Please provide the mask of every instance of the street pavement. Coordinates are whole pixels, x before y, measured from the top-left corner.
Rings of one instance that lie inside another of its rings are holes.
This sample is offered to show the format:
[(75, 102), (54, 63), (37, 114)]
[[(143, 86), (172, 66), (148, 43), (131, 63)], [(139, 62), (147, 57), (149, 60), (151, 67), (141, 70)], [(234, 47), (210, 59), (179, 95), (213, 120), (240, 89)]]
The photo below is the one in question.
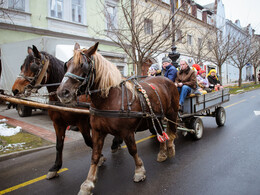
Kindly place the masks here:
[[(227, 121), (223, 127), (217, 127), (215, 119), (210, 117), (203, 117), (204, 131), (202, 139), (198, 141), (194, 141), (189, 134), (185, 137), (180, 134), (178, 138), (175, 142), (176, 148), (176, 157), (161, 163), (156, 162), (156, 158), (159, 148), (157, 138), (143, 139), (151, 135), (148, 131), (137, 133), (136, 136), (138, 152), (144, 163), (146, 170), (146, 181), (139, 183), (134, 183), (132, 178), (134, 173), (134, 161), (124, 146), (118, 153), (111, 154), (110, 147), (112, 136), (108, 136), (105, 142), (102, 152), (107, 159), (104, 165), (98, 170), (98, 181), (93, 192), (94, 194), (119, 195), (149, 194), (168, 195), (227, 195), (258, 195), (260, 191), (260, 165), (259, 167), (260, 155), (259, 151), (260, 143), (259, 124), (260, 98), (260, 88), (253, 91), (231, 96), (231, 100), (223, 105), (226, 111), (227, 117)], [(10, 189), (10, 195), (31, 194), (57, 195), (61, 194), (66, 195), (77, 194), (81, 184), (86, 178), (91, 160), (91, 149), (85, 145), (83, 140), (69, 142), (65, 145), (64, 150), (62, 172), (59, 178), (51, 180), (47, 180), (43, 177), (54, 163), (55, 157), (55, 148), (51, 148), (37, 152), (0, 162), (0, 194), (7, 193)]]

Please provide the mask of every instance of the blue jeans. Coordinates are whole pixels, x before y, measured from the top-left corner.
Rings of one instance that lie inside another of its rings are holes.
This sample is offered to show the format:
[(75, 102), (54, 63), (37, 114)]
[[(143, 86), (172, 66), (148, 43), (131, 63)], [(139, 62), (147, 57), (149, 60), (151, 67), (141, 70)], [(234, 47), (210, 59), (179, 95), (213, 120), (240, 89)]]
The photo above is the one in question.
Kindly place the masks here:
[(189, 86), (185, 85), (181, 86), (183, 87), (178, 87), (178, 90), (180, 94), (179, 104), (183, 106), (184, 102), (185, 99), (187, 95), (191, 92), (191, 88)]

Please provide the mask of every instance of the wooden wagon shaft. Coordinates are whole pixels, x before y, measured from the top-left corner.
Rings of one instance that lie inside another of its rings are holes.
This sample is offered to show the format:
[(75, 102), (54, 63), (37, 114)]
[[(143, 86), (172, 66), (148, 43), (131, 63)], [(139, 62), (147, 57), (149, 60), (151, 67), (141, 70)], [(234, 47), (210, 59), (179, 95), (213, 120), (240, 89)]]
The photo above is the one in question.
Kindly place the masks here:
[(4, 101), (6, 101), (17, 104), (21, 104), (26, 106), (33, 107), (37, 108), (50, 110), (57, 111), (71, 112), (79, 114), (83, 114), (90, 115), (90, 114), (89, 110), (85, 109), (73, 108), (59, 106), (46, 104), (37, 102), (35, 102), (28, 100), (24, 100), (8, 96), (0, 94), (0, 99)]

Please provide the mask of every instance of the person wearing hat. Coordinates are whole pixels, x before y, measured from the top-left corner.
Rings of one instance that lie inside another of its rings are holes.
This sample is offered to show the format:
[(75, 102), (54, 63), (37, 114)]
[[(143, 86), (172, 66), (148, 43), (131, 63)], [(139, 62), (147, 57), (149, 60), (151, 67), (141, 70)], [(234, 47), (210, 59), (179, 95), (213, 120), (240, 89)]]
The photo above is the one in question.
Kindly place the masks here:
[(206, 92), (211, 92), (211, 89), (209, 87), (209, 82), (206, 76), (206, 71), (204, 70), (200, 70), (198, 73), (197, 78), (198, 86), (202, 89), (208, 91)]
[(191, 93), (192, 90), (196, 90), (197, 86), (197, 80), (195, 71), (190, 68), (186, 60), (180, 60), (180, 65), (181, 69), (182, 70), (178, 71), (177, 76), (175, 82), (176, 87), (177, 87), (180, 94), (179, 105), (180, 105), (180, 109), (181, 111), (186, 97), (186, 96)]
[(149, 68), (148, 72), (148, 76), (161, 76), (161, 72), (160, 68), (158, 64), (152, 64)]
[(211, 88), (215, 89), (215, 91), (219, 91), (218, 90), (223, 88), (220, 83), (216, 74), (216, 70), (215, 69), (211, 69), (208, 75), (207, 76), (209, 82), (210, 88)]
[(164, 76), (168, 78), (174, 82), (175, 82), (175, 81), (177, 74), (177, 70), (173, 65), (172, 67), (170, 58), (166, 57), (163, 57), (162, 60), (162, 67), (165, 71)]

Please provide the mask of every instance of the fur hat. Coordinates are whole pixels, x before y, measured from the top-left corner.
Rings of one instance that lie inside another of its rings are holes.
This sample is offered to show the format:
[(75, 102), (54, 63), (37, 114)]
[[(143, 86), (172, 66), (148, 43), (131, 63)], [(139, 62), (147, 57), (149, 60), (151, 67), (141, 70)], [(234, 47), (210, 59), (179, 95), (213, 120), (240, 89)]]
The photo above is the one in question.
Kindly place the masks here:
[(158, 70), (160, 69), (159, 65), (155, 63), (156, 64), (152, 64), (149, 68), (149, 70), (153, 70), (152, 69), (157, 71)]
[(172, 62), (170, 58), (165, 56), (165, 57), (162, 58), (162, 63), (166, 62), (171, 63)]

